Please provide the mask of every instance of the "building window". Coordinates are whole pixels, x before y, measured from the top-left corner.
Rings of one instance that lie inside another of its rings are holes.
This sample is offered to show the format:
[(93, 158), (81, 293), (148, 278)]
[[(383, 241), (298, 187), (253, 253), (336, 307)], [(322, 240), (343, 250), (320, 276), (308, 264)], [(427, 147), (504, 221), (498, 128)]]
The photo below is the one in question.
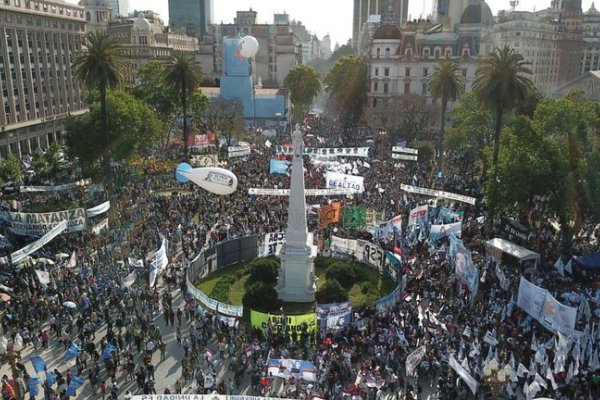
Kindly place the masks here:
[(412, 50), (411, 48), (407, 48), (405, 51), (405, 55), (410, 56), (412, 56)]
[(440, 56), (441, 50), (438, 48), (437, 47), (434, 51), (434, 55), (437, 59)]
[(463, 67), (462, 72), (463, 77), (466, 77), (467, 75), (467, 70), (468, 69), (464, 68)]
[(375, 76), (379, 76), (379, 68), (375, 68), (375, 73), (374, 74)]
[(445, 50), (445, 57), (448, 58), (452, 56), (452, 50), (448, 48), (448, 49)]
[(404, 94), (409, 94), (410, 92), (410, 82), (406, 82), (404, 85)]
[(376, 108), (377, 104), (377, 99), (375, 98), (373, 98), (372, 105), (373, 108)]
[(427, 77), (428, 75), (428, 68), (423, 68), (423, 77)]
[(384, 87), (383, 90), (384, 94), (388, 94), (389, 90), (389, 85), (388, 83), (384, 83)]
[(377, 48), (376, 51), (376, 58), (380, 58), (380, 48)]
[(384, 68), (384, 76), (388, 77), (389, 75), (389, 68)]
[(405, 70), (405, 76), (408, 77), (411, 75), (411, 71), (410, 67), (406, 67)]
[(390, 48), (386, 48), (385, 51), (385, 57), (388, 58), (390, 57)]
[(425, 47), (423, 50), (423, 56), (427, 56), (426, 57), (430, 55), (430, 51), (429, 47)]
[(426, 83), (422, 83), (422, 93), (421, 93), (424, 97), (427, 93), (427, 85)]
[(373, 88), (374, 92), (377, 92), (378, 90), (378, 82), (375, 82)]

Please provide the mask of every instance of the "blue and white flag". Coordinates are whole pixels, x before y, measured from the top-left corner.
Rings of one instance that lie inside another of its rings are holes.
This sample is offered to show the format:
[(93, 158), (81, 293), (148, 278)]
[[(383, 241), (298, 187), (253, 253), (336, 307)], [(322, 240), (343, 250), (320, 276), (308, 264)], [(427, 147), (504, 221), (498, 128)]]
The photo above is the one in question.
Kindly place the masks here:
[(438, 214), (438, 219), (444, 223), (462, 222), (464, 216), (464, 212), (463, 210), (457, 211), (453, 210), (448, 207), (441, 207)]
[(44, 371), (46, 366), (46, 362), (39, 356), (38, 355), (34, 355), (30, 357), (30, 360), (36, 373)]
[(78, 357), (81, 353), (81, 348), (77, 344), (73, 342), (64, 354), (63, 358), (66, 362), (67, 361), (73, 358)]
[(39, 394), (39, 390), (40, 378), (36, 376), (29, 376), (27, 383), (30, 396), (34, 397), (38, 395)]
[(111, 355), (112, 352), (116, 351), (116, 347), (113, 345), (109, 343), (105, 346), (105, 347), (102, 353), (102, 359), (105, 361), (109, 359), (110, 359)]
[(57, 379), (57, 375), (50, 371), (45, 371), (46, 383), (47, 386), (50, 387), (54, 385), (55, 382), (56, 384)]
[(270, 174), (281, 174), (285, 175), (288, 174), (289, 166), (290, 166), (290, 162), (286, 160), (271, 159), (270, 162)]
[(83, 386), (84, 382), (79, 376), (74, 375), (71, 379), (68, 386), (67, 391), (67, 395), (70, 396), (75, 396), (76, 394), (76, 390)]
[(430, 229), (429, 241), (433, 243), (440, 239), (453, 233), (458, 237), (461, 237), (462, 224), (460, 221), (455, 223), (440, 225), (432, 225)]

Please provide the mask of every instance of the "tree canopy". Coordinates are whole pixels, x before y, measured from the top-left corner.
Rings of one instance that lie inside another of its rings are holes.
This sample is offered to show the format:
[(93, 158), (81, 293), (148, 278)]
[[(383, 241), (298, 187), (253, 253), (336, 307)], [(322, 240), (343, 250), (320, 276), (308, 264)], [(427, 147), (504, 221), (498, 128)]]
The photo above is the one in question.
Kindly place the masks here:
[(325, 79), (326, 89), (330, 94), (333, 101), (335, 102), (337, 111), (341, 115), (343, 120), (350, 123), (358, 121), (362, 116), (363, 109), (366, 103), (368, 86), (367, 68), (365, 58), (357, 56), (346, 56), (337, 61)]
[(321, 91), (321, 80), (317, 72), (313, 67), (301, 64), (293, 66), (285, 77), (284, 81), (285, 87), (290, 91), (290, 100), (293, 106), (293, 117), (295, 121), (301, 121), (303, 116), (309, 111), (314, 100)]

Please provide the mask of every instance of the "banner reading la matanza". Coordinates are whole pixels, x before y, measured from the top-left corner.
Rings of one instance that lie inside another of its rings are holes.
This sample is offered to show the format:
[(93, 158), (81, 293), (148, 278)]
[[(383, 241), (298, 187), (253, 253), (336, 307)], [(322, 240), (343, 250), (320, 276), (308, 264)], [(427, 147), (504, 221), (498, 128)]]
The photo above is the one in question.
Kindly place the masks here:
[(285, 329), (286, 332), (290, 333), (294, 331), (301, 332), (305, 325), (308, 333), (315, 332), (317, 327), (317, 321), (316, 312), (300, 315), (274, 315), (251, 310), (251, 324), (253, 328), (257, 328), (264, 332), (265, 332), (270, 324), (273, 331), (280, 331)]

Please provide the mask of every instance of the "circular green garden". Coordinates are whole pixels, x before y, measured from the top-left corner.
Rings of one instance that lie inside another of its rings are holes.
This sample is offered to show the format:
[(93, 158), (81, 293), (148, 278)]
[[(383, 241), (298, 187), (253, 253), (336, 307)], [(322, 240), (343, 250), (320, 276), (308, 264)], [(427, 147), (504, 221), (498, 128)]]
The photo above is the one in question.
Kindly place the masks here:
[[(263, 257), (247, 262), (228, 266), (218, 270), (201, 280), (197, 285), (209, 297), (224, 303), (246, 307), (265, 312), (274, 312), (280, 309), (281, 303), (277, 296), (276, 284), (281, 261), (275, 257)], [(328, 303), (350, 301), (354, 308), (373, 304), (377, 300), (393, 291), (395, 286), (393, 281), (381, 275), (375, 270), (356, 262), (318, 256), (314, 259), (315, 271), (318, 278), (316, 299), (317, 303)]]

